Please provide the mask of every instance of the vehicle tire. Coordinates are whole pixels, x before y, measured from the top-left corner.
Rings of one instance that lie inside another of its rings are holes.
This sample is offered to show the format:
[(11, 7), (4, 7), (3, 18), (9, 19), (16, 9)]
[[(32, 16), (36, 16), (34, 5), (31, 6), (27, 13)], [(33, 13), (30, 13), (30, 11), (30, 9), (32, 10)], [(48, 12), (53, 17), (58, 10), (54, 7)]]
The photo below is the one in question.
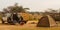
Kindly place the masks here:
[(4, 22), (2, 18), (2, 24), (6, 23), (5, 22), (5, 20)]
[(6, 23), (4, 22), (6, 21), (2, 21), (2, 24)]
[(24, 25), (24, 22), (20, 22), (20, 25)]

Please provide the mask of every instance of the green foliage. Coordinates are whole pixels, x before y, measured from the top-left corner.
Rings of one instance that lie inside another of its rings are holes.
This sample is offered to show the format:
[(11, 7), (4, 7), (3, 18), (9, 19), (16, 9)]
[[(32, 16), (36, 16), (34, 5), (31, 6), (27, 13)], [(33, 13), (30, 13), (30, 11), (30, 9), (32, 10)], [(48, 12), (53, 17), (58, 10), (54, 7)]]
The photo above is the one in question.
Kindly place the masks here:
[(30, 8), (23, 8), (23, 6), (18, 6), (17, 2), (14, 6), (10, 6), (6, 8), (2, 9), (6, 12), (25, 12), (26, 10), (26, 9), (30, 10), (28, 9)]
[(57, 21), (60, 21), (60, 16), (57, 16), (57, 15), (53, 18)]

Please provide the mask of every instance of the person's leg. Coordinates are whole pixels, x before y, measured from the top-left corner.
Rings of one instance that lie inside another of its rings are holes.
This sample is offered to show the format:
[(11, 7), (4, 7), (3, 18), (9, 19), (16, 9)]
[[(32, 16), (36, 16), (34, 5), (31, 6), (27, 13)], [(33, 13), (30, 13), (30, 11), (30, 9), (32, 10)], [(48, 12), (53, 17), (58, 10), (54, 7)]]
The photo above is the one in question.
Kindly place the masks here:
[(17, 23), (17, 21), (15, 20), (12, 21), (15, 23)]

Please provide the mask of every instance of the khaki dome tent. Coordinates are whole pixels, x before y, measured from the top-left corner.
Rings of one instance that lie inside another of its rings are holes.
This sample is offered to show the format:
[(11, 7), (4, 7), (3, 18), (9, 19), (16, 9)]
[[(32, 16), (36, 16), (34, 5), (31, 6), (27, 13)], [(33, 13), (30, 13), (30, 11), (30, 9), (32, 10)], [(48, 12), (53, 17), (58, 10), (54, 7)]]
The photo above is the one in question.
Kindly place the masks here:
[(48, 27), (57, 26), (57, 25), (55, 21), (51, 16), (48, 15), (46, 16), (41, 17), (41, 19), (39, 19), (39, 21), (37, 25), (37, 27)]

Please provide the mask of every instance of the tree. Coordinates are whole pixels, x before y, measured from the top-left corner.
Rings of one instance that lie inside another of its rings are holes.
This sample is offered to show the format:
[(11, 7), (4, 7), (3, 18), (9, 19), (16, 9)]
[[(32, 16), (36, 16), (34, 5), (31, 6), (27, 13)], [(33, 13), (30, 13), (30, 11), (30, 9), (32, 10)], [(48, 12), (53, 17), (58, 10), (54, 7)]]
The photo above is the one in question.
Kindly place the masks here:
[(16, 2), (14, 6), (10, 6), (6, 8), (2, 9), (6, 12), (12, 12), (10, 13), (17, 12), (27, 12), (25, 11), (30, 9), (28, 8), (23, 8), (23, 6), (18, 6), (18, 2), (17, 4)]
[(48, 12), (53, 13), (57, 13), (57, 10), (51, 9), (47, 9), (51, 11)]

